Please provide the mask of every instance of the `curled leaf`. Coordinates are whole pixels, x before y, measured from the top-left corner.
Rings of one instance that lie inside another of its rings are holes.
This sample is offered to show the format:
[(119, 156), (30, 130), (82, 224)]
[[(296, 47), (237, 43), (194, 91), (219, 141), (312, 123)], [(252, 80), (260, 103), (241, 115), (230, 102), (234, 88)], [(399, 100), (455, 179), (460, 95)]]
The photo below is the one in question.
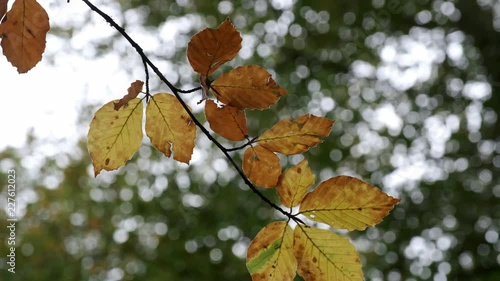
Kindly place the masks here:
[(309, 114), (305, 114), (293, 120), (287, 118), (280, 121), (260, 136), (258, 140), (259, 144), (272, 151), (287, 155), (291, 155), (305, 152), (323, 141), (323, 138), (329, 135), (333, 124), (333, 121), (323, 117), (319, 117)]
[(248, 128), (246, 123), (246, 119), (244, 111), (238, 109), (230, 106), (217, 107), (216, 103), (211, 100), (207, 100), (205, 106), (205, 112), (207, 120), (210, 124), (210, 128), (215, 132), (225, 138), (232, 141), (239, 141), (244, 139), (248, 134)]
[(93, 163), (95, 177), (99, 174), (101, 170), (114, 170), (124, 165), (134, 154), (140, 147), (143, 137), (142, 129), (143, 107), (142, 100), (137, 98), (130, 101), (128, 108), (123, 108), (117, 111), (114, 108), (114, 102), (107, 103), (96, 112), (90, 126), (88, 134), (88, 149)]
[(279, 177), (281, 173), (281, 167), (279, 159), (277, 155), (261, 146), (256, 146), (254, 147), (250, 147), (245, 150), (243, 158), (243, 170), (251, 182), (259, 186), (268, 188), (275, 187), (277, 183)]
[(118, 110), (122, 107), (123, 107), (127, 106), (129, 101), (137, 97), (137, 96), (142, 90), (142, 89), (144, 82), (139, 80), (135, 80), (137, 81), (131, 83), (130, 87), (128, 89), (128, 94), (124, 96), (124, 97), (114, 104), (114, 110)]
[(9, 62), (15, 67), (19, 73), (25, 73), (34, 67), (41, 59), (45, 49), (46, 39), (46, 35), (50, 28), (48, 15), (42, 6), (35, 0), (18, 0), (13, 3), (11, 10), (6, 15), (2, 24), (0, 24), (0, 37), (2, 37), (1, 44), (4, 54)]
[(287, 94), (286, 90), (276, 84), (271, 75), (267, 70), (259, 66), (253, 65), (241, 66), (232, 70), (227, 73), (223, 74), (212, 83), (212, 88), (216, 97), (225, 104), (241, 109), (264, 109), (277, 102), (280, 97)]
[(216, 29), (207, 28), (193, 36), (187, 47), (187, 57), (194, 71), (206, 77), (210, 75), (224, 63), (233, 59), (238, 53), (241, 48), (242, 39), (240, 34), (234, 27), (228, 18)]

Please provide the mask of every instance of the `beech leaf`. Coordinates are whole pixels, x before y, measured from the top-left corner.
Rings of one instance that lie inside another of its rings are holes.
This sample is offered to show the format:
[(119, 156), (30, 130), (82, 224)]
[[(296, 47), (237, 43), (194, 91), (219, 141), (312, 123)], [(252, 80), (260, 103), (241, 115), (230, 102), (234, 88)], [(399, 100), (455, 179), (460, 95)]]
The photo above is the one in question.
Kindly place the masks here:
[(241, 66), (223, 74), (212, 83), (212, 88), (217, 98), (222, 102), (227, 105), (242, 109), (264, 109), (277, 102), (280, 97), (287, 94), (286, 90), (279, 86), (272, 78), (270, 73), (265, 69), (259, 66), (253, 65), (248, 66)]
[(2, 24), (0, 24), (0, 37), (2, 37), (1, 44), (4, 54), (9, 62), (15, 67), (19, 73), (25, 73), (34, 67), (41, 59), (45, 49), (46, 39), (46, 35), (50, 28), (48, 15), (42, 6), (35, 0), (18, 0), (13, 3), (11, 10), (6, 15)]
[(230, 20), (226, 19), (217, 29), (206, 28), (193, 36), (187, 47), (187, 54), (188, 60), (195, 72), (206, 77), (210, 75), (223, 64), (233, 59), (238, 53), (241, 47), (242, 38), (240, 34), (234, 27)]
[(261, 146), (256, 146), (254, 147), (250, 147), (245, 150), (243, 158), (243, 163), (242, 167), (244, 172), (252, 183), (259, 186), (267, 188), (275, 187), (278, 181), (278, 179), (281, 173), (281, 168), (280, 161), (278, 156), (272, 152)]
[(116, 111), (114, 108), (114, 101), (110, 102), (101, 107), (95, 114), (90, 126), (88, 134), (88, 148), (94, 168), (94, 173), (96, 177), (102, 170), (114, 170), (122, 166), (129, 160), (140, 147), (143, 139), (142, 127), (143, 111), (143, 105), (141, 99), (136, 98), (129, 101), (129, 106)]
[(268, 149), (274, 152), (278, 152), (285, 155), (291, 155), (305, 152), (323, 141), (323, 138), (329, 135), (331, 131), (331, 126), (335, 123), (331, 120), (323, 117), (319, 117), (309, 114), (305, 114), (293, 120), (289, 119), (289, 118), (281, 120), (271, 128), (262, 134), (258, 140), (259, 144)]
[(205, 113), (207, 120), (210, 124), (210, 128), (215, 132), (225, 138), (232, 141), (238, 141), (242, 140), (246, 138), (248, 134), (248, 129), (245, 115), (244, 111), (238, 109), (230, 106), (224, 106), (219, 108), (215, 102), (211, 100), (207, 100), (205, 106)]
[(246, 263), (253, 281), (259, 281), (263, 280), (270, 281), (292, 281), (296, 274), (297, 266), (297, 262), (294, 255), (293, 248), (293, 230), (288, 226), (286, 222), (283, 221), (279, 222), (273, 222), (269, 224), (260, 231), (252, 241), (248, 249)]
[(304, 159), (296, 165), (288, 169), (280, 176), (277, 187), (277, 192), (281, 202), (285, 206), (290, 208), (298, 205), (302, 201), (305, 196), (307, 192), (309, 187), (314, 183), (315, 179), (314, 175), (309, 167), (307, 159)]
[(138, 95), (142, 90), (142, 89), (144, 82), (139, 80), (135, 80), (137, 81), (131, 83), (130, 87), (128, 89), (128, 94), (124, 96), (124, 97), (114, 104), (114, 110), (118, 110), (122, 107), (123, 107), (127, 106), (129, 101), (137, 97)]
[(306, 195), (300, 206), (300, 213), (313, 220), (327, 224), (335, 228), (354, 230), (363, 230), (371, 226), (378, 224), (393, 208), (400, 200), (390, 196), (378, 189), (358, 179), (348, 176), (337, 176), (322, 182), (311, 192)]
[(298, 263), (298, 274), (303, 277), (306, 281), (344, 281), (348, 280), (353, 281), (363, 281), (363, 275), (358, 253), (355, 248), (348, 239), (327, 230), (304, 226), (299, 224), (295, 227), (294, 234), (294, 254)]
[(182, 106), (175, 96), (165, 93), (160, 93), (152, 96), (146, 110), (146, 133), (154, 147), (159, 151), (163, 153), (166, 157), (170, 157), (173, 150), (175, 160), (188, 164), (191, 158), (193, 152), (196, 135), (196, 125)]

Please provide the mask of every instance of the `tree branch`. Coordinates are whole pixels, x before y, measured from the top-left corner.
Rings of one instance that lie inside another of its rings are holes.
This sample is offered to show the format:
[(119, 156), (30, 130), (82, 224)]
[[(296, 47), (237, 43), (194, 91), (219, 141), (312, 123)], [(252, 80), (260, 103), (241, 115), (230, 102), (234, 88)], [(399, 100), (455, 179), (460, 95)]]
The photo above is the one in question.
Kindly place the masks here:
[(171, 90), (182, 106), (199, 129), (206, 135), (208, 139), (214, 143), (225, 156), (231, 164), (236, 170), (247, 186), (265, 202), (270, 206), (278, 211), (290, 219), (294, 220), (295, 222), (304, 224), (304, 222), (295, 216), (279, 207), (262, 194), (250, 181), (231, 156), (226, 148), (212, 136), (204, 126), (200, 122), (191, 111), (180, 95), (180, 93), (189, 93), (202, 88), (196, 88), (191, 90), (185, 91), (179, 89), (169, 82), (156, 66), (150, 60), (146, 55), (141, 47), (128, 35), (124, 29), (120, 26), (108, 15), (95, 6), (88, 0), (82, 0), (90, 9), (98, 14), (124, 37), (142, 58), (144, 64), (150, 67), (153, 71), (168, 87)]

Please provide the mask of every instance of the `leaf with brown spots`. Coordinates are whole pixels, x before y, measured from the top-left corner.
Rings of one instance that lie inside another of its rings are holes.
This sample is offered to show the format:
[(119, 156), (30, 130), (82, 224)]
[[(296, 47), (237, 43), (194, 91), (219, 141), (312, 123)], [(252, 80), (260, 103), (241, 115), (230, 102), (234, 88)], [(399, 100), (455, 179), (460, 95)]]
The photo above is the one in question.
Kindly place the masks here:
[(324, 181), (317, 186), (312, 192), (308, 193), (300, 205), (300, 213), (312, 220), (328, 224), (335, 228), (354, 230), (363, 230), (367, 227), (376, 225), (386, 216), (400, 200), (390, 196), (378, 189), (356, 178), (347, 176), (337, 176)]
[(344, 281), (348, 280), (353, 281), (364, 280), (358, 253), (355, 248), (348, 239), (327, 230), (309, 227), (299, 224), (295, 227), (294, 234), (294, 254), (298, 263), (298, 274), (303, 277), (306, 281)]
[(269, 224), (260, 231), (252, 241), (248, 249), (247, 254), (246, 264), (249, 271), (252, 276), (252, 281), (292, 281), (296, 274), (297, 264), (293, 251), (293, 230), (288, 226), (286, 222), (283, 221), (279, 222), (274, 222)]
[(235, 107), (239, 109), (265, 109), (278, 101), (280, 97), (287, 94), (287, 91), (278, 85), (272, 78), (270, 73), (265, 69), (259, 66), (253, 65), (248, 66), (241, 66), (223, 74), (213, 82), (211, 86), (215, 96), (222, 102), (227, 105)]
[(34, 67), (41, 59), (45, 49), (46, 39), (46, 35), (50, 28), (48, 15), (42, 6), (35, 0), (16, 0), (13, 4), (11, 9), (6, 15), (2, 24), (0, 24), (0, 37), (2, 37), (1, 44), (4, 54), (9, 62), (15, 67), (19, 73), (25, 73)]
[(96, 177), (102, 170), (114, 170), (124, 165), (135, 153), (140, 148), (143, 137), (142, 129), (143, 109), (142, 99), (135, 98), (129, 101), (129, 106), (116, 111), (114, 108), (114, 101), (107, 103), (96, 112), (90, 126), (88, 134), (88, 148), (94, 168), (94, 173)]
[(277, 187), (277, 192), (281, 202), (285, 206), (290, 208), (298, 205), (303, 199), (307, 192), (309, 187), (314, 183), (315, 177), (309, 167), (307, 159), (305, 159), (293, 167), (289, 168), (280, 176)]
[(130, 87), (128, 89), (128, 94), (124, 96), (124, 97), (114, 104), (114, 110), (118, 110), (122, 107), (123, 107), (127, 106), (129, 101), (137, 97), (138, 95), (142, 90), (142, 89), (144, 82), (139, 80), (134, 81), (136, 82), (131, 83)]
[(226, 106), (218, 107), (216, 103), (211, 100), (207, 100), (205, 106), (205, 113), (206, 117), (211, 129), (218, 134), (227, 139), (233, 141), (238, 141), (243, 140), (247, 137), (248, 133), (248, 129), (245, 115), (244, 111), (238, 109), (230, 106)]
[(206, 28), (193, 36), (187, 47), (187, 54), (188, 60), (194, 70), (205, 78), (210, 75), (223, 64), (233, 59), (238, 53), (241, 48), (242, 39), (240, 34), (234, 27), (230, 20), (226, 19), (217, 29)]
[(188, 164), (191, 158), (193, 152), (196, 135), (196, 125), (182, 106), (175, 96), (165, 93), (159, 93), (151, 97), (146, 110), (146, 133), (154, 147), (159, 151), (163, 153), (166, 157), (170, 157), (172, 152), (174, 153), (173, 159)]
[(281, 173), (281, 167), (279, 157), (275, 154), (267, 149), (260, 146), (256, 146), (254, 147), (250, 147), (244, 152), (243, 161), (243, 170), (251, 182), (259, 186), (267, 188), (275, 187), (278, 181), (278, 179)]
[(258, 140), (259, 144), (274, 152), (276, 152), (287, 155), (291, 155), (305, 152), (323, 141), (323, 138), (329, 135), (331, 131), (331, 126), (335, 123), (331, 120), (323, 117), (319, 117), (309, 114), (305, 114), (293, 120), (287, 118), (280, 121), (260, 136)]

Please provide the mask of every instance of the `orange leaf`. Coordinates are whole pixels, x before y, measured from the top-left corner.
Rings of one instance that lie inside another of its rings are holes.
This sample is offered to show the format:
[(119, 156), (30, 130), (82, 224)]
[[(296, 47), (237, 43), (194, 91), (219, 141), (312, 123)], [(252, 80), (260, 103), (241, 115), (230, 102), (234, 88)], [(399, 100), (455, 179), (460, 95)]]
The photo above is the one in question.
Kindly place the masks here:
[(242, 39), (240, 34), (233, 26), (229, 19), (227, 19), (216, 29), (207, 28), (194, 35), (188, 45), (187, 52), (188, 59), (195, 72), (205, 76), (209, 76), (223, 64), (233, 59), (238, 53), (241, 48)]
[(136, 82), (131, 83), (131, 85), (128, 89), (128, 94), (118, 101), (119, 102), (114, 103), (114, 108), (116, 111), (123, 107), (127, 106), (129, 101), (137, 97), (137, 96), (142, 90), (142, 89), (144, 82), (139, 80), (134, 81)]
[(42, 6), (35, 0), (16, 0), (11, 9), (5, 16), (6, 21), (0, 25), (0, 37), (2, 37), (1, 45), (3, 49), (3, 53), (11, 64), (16, 67), (19, 73), (25, 73), (31, 69), (41, 60), (45, 47), (47, 33), (50, 28), (48, 15)]
[(88, 150), (93, 163), (95, 177), (99, 174), (101, 170), (114, 170), (124, 165), (135, 153), (140, 148), (143, 137), (142, 127), (143, 111), (143, 105), (141, 99), (131, 99), (129, 107), (121, 109), (117, 111), (113, 108), (114, 102), (110, 102), (101, 107), (95, 114), (90, 126), (88, 134)]
[(303, 199), (307, 192), (309, 187), (313, 184), (315, 180), (315, 176), (309, 168), (307, 159), (304, 159), (299, 163), (295, 166), (287, 169), (280, 177), (278, 182), (277, 191), (279, 198), (283, 205), (290, 208), (298, 205)]
[(329, 179), (319, 184), (313, 191), (306, 195), (300, 206), (300, 213), (315, 221), (326, 223), (335, 228), (363, 230), (367, 227), (376, 225), (386, 216), (400, 200), (390, 196), (378, 189), (356, 178), (347, 176), (338, 176)]
[(277, 155), (270, 151), (260, 146), (256, 146), (254, 147), (250, 147), (244, 152), (243, 163), (243, 169), (244, 173), (248, 176), (249, 180), (256, 185), (263, 187), (270, 188), (276, 186), (279, 177), (281, 173), (281, 168), (280, 161)]
[(293, 120), (287, 118), (280, 121), (260, 136), (258, 140), (259, 144), (272, 151), (287, 155), (302, 153), (322, 142), (324, 137), (328, 136), (334, 122), (326, 118), (314, 116), (315, 115), (307, 114), (299, 117)]
[(355, 248), (348, 239), (327, 230), (309, 227), (298, 224), (295, 228), (294, 233), (294, 254), (298, 263), (298, 273), (307, 281), (344, 281), (348, 280), (353, 281), (363, 281), (363, 276), (359, 256)]
[(174, 95), (164, 93), (160, 93), (151, 97), (146, 110), (146, 133), (154, 147), (159, 151), (163, 153), (166, 157), (170, 157), (173, 149), (175, 160), (188, 164), (191, 158), (193, 152), (196, 135), (196, 125)]
[(269, 224), (260, 231), (252, 241), (248, 249), (246, 262), (248, 270), (252, 276), (252, 281), (259, 281), (263, 280), (270, 281), (292, 281), (296, 274), (297, 264), (293, 251), (293, 230), (288, 226), (286, 222), (283, 221), (279, 222), (274, 222)]
[(210, 125), (210, 128), (215, 132), (225, 138), (232, 141), (238, 141), (242, 140), (246, 138), (248, 134), (248, 130), (244, 111), (238, 109), (230, 106), (226, 106), (218, 108), (215, 102), (211, 100), (206, 100), (205, 110), (206, 118)]
[(223, 74), (212, 83), (212, 88), (217, 98), (225, 104), (241, 109), (264, 109), (277, 102), (280, 97), (287, 94), (286, 90), (280, 87), (272, 78), (270, 73), (265, 69), (259, 66), (254, 65), (237, 67), (227, 73)]

